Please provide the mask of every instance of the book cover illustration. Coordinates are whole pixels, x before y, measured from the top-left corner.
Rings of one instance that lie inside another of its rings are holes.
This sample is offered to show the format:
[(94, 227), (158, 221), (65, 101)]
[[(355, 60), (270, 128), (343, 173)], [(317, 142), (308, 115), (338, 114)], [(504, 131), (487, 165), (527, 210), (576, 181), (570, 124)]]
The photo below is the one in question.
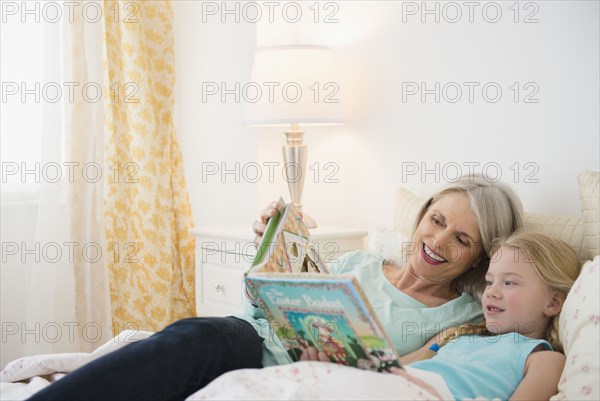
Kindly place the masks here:
[(281, 198), (276, 213), (269, 221), (250, 270), (252, 272), (286, 272), (290, 273), (311, 272), (328, 272), (327, 267), (319, 256), (310, 238), (310, 234), (303, 222), (301, 215), (292, 204), (286, 205)]
[(391, 343), (387, 338), (355, 278), (341, 275), (336, 276), (307, 274), (298, 275), (262, 273), (246, 277), (246, 285), (272, 326), (274, 334), (279, 338), (293, 361), (299, 360), (303, 349), (312, 346), (326, 354), (332, 362), (380, 372), (389, 370), (392, 366), (401, 367), (399, 359)]

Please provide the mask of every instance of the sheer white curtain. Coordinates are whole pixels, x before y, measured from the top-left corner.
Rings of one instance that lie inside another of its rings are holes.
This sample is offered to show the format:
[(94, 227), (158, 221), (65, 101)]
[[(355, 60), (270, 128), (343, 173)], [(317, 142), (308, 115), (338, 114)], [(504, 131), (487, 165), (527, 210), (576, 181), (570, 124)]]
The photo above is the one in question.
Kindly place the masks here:
[(2, 261), (1, 275), (2, 365), (20, 356), (41, 353), (81, 351), (91, 350), (111, 337), (107, 274), (104, 261), (109, 251), (103, 242), (102, 211), (102, 188), (108, 172), (104, 167), (102, 151), (103, 101), (91, 90), (84, 92), (82, 88), (102, 88), (102, 22), (93, 23), (80, 20), (36, 23), (32, 18), (24, 23), (17, 17), (2, 23), (2, 120), (1, 124), (2, 150)]
[[(101, 89), (103, 96), (99, 97), (91, 93), (79, 97), (72, 103), (67, 103), (67, 109), (65, 127), (68, 158), (82, 168), (82, 174), (76, 176), (68, 194), (70, 236), (73, 241), (83, 244), (80, 252), (75, 254), (74, 265), (75, 291), (75, 315), (80, 327), (81, 350), (90, 351), (112, 337), (108, 269), (105, 258), (114, 257), (114, 251), (104, 240), (103, 191), (106, 181), (112, 177), (112, 172), (104, 161), (104, 104), (111, 101), (109, 85), (103, 82), (103, 69), (104, 45), (102, 22), (93, 23), (85, 22), (80, 18), (67, 25), (63, 43), (65, 44), (65, 74), (68, 81)], [(101, 250), (101, 254), (95, 257), (85, 252), (83, 248), (90, 245), (89, 249)], [(97, 177), (96, 172), (101, 172), (101, 176)]]
[[(31, 264), (27, 305), (20, 329), (26, 354), (34, 354), (76, 349), (78, 340), (76, 336), (68, 337), (66, 322), (75, 322), (74, 308), (74, 285), (72, 265), (65, 246), (69, 241), (68, 230), (65, 224), (68, 217), (68, 206), (66, 200), (67, 184), (64, 179), (62, 166), (65, 161), (63, 139), (67, 134), (63, 129), (64, 111), (64, 99), (62, 91), (64, 79), (62, 71), (62, 24), (43, 23), (43, 48), (41, 54), (39, 76), (41, 80), (34, 83), (30, 88), (40, 88), (41, 120), (39, 139), (41, 146), (39, 158), (39, 173), (36, 177), (38, 194), (37, 199), (37, 217), (33, 244), (21, 244), (21, 253)], [(34, 99), (21, 99), (21, 105), (26, 113)], [(53, 94), (42, 89), (52, 87), (57, 89)], [(37, 165), (21, 167), (38, 170)], [(28, 185), (32, 184), (26, 175), (23, 180)], [(25, 249), (33, 251), (31, 256)], [(59, 100), (54, 102), (56, 96)]]

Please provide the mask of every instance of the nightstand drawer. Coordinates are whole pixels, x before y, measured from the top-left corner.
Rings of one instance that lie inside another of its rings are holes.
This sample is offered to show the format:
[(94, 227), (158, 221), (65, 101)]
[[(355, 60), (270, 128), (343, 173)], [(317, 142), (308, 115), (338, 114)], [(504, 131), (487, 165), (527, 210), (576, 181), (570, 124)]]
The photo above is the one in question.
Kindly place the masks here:
[[(199, 316), (225, 316), (240, 313), (243, 297), (243, 280), (244, 272), (248, 270), (254, 259), (256, 248), (252, 241), (251, 229), (247, 226), (230, 227), (196, 228), (189, 231), (196, 236), (196, 311)], [(340, 255), (349, 251), (363, 248), (363, 239), (367, 232), (361, 230), (329, 227), (320, 227), (311, 230), (312, 238), (315, 243), (324, 262), (329, 263), (335, 262)]]
[(199, 262), (203, 264), (209, 264), (227, 266), (244, 271), (248, 270), (254, 259), (254, 255), (236, 253), (221, 251), (220, 245), (218, 244), (209, 243), (205, 248), (204, 246), (197, 250), (197, 256), (200, 257)]
[(242, 300), (243, 270), (238, 269), (216, 264), (207, 263), (203, 265), (202, 289), (203, 302), (224, 303), (236, 306), (241, 306)]

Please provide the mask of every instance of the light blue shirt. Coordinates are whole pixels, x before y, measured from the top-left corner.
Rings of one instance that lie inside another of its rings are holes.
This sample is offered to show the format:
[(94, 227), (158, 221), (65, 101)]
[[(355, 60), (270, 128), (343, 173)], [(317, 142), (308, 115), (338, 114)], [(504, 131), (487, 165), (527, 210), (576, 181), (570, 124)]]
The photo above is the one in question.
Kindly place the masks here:
[(529, 338), (517, 333), (508, 333), (503, 335), (493, 336), (467, 335), (459, 337), (440, 348), (436, 356), (431, 359), (415, 362), (409, 366), (440, 374), (444, 379), (455, 399), (460, 400), (467, 398), (483, 397), (488, 399), (499, 398), (503, 400), (508, 400), (521, 382), (527, 357), (541, 343), (545, 349), (552, 349), (549, 343), (543, 340)]
[[(376, 315), (397, 351), (401, 356), (421, 348), (432, 337), (447, 327), (468, 323), (478, 322), (483, 319), (481, 307), (473, 297), (466, 293), (457, 298), (437, 307), (428, 307), (397, 289), (383, 274), (384, 259), (381, 255), (364, 251), (353, 251), (340, 257), (338, 261), (329, 266), (332, 274), (351, 274), (356, 276)], [(249, 322), (263, 339), (263, 367), (293, 362), (285, 349), (270, 327), (261, 309), (254, 306), (245, 298), (242, 314), (237, 317)]]

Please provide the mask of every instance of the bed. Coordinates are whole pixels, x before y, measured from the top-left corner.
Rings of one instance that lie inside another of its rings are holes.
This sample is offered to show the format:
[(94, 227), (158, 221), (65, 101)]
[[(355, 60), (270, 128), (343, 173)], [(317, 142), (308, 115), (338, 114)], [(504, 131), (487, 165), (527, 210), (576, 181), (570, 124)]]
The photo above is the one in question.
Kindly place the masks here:
[[(559, 238), (569, 243), (577, 252), (584, 264), (580, 275), (566, 301), (560, 319), (560, 336), (564, 346), (567, 360), (559, 384), (559, 391), (552, 400), (600, 400), (600, 286), (599, 185), (600, 172), (585, 171), (578, 176), (581, 210), (579, 216), (551, 216), (527, 213), (525, 218), (527, 229), (534, 229)], [(240, 370), (223, 375), (205, 388), (190, 396), (188, 400), (215, 399), (395, 399), (418, 400), (434, 399), (432, 395), (399, 376), (380, 374), (336, 365), (310, 362), (301, 363), (259, 370)], [(91, 353), (41, 355), (23, 358), (10, 363), (0, 374), (1, 384), (1, 399), (22, 400), (84, 364), (131, 342), (146, 338), (153, 333), (124, 331), (117, 337)], [(413, 223), (422, 200), (404, 188), (398, 188), (397, 194), (394, 232), (371, 235), (370, 248), (384, 253), (402, 246), (402, 238), (409, 238)], [(436, 387), (444, 391), (443, 383)]]

